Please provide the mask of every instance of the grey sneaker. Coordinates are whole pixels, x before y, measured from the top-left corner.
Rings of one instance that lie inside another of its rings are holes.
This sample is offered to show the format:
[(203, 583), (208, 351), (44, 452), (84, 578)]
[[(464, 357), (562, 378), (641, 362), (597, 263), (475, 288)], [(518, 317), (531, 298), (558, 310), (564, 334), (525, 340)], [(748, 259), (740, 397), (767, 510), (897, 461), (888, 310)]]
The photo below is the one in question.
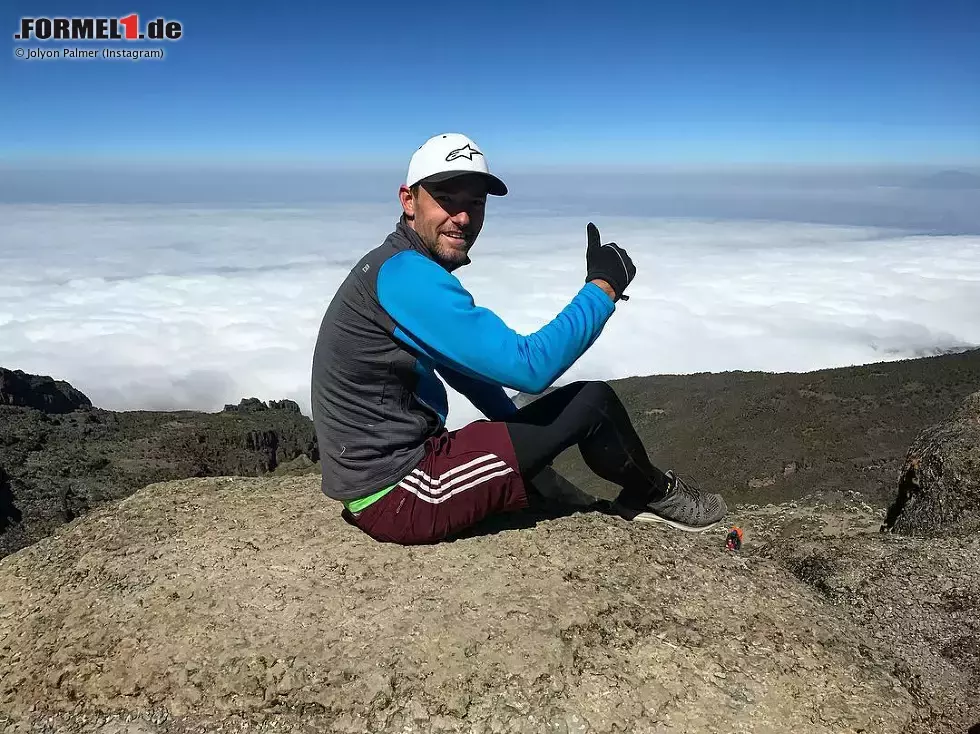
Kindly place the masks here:
[(617, 509), (622, 516), (633, 521), (663, 523), (686, 532), (704, 532), (717, 526), (729, 510), (724, 500), (719, 494), (706, 493), (692, 482), (690, 484), (681, 479), (672, 471), (667, 471), (668, 491), (664, 498), (648, 503), (643, 509), (629, 508), (617, 504)]

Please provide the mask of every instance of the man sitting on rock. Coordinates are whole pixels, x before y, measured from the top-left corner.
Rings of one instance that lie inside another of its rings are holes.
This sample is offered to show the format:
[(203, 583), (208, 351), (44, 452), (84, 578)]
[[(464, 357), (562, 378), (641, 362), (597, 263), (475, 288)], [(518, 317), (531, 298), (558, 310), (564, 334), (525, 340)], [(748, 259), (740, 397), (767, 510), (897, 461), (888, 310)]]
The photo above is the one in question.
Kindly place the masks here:
[[(444, 133), (430, 138), (412, 156), (399, 196), (403, 212), (393, 231), (353, 267), (326, 310), (316, 343), (312, 369), (312, 407), (321, 457), (323, 493), (344, 504), (342, 517), (378, 541), (406, 544), (433, 543), (457, 534), (490, 515), (527, 508), (536, 477), (565, 449), (577, 445), (591, 471), (622, 488), (613, 506), (628, 519), (666, 523), (686, 531), (704, 531), (716, 525), (728, 510), (720, 495), (707, 494), (652, 465), (623, 405), (607, 382), (591, 381), (564, 385), (518, 410), (503, 387), (535, 394), (551, 386), (594, 342), (637, 272), (626, 251), (614, 243), (602, 244), (594, 224), (587, 225), (586, 283), (553, 320), (532, 335), (519, 335), (492, 311), (478, 305), (452, 272), (471, 262), (469, 254), (483, 226), (487, 195), (504, 196), (508, 187), (490, 171), (482, 150), (465, 135)], [(487, 416), (457, 430), (445, 429), (449, 398), (440, 377)]]

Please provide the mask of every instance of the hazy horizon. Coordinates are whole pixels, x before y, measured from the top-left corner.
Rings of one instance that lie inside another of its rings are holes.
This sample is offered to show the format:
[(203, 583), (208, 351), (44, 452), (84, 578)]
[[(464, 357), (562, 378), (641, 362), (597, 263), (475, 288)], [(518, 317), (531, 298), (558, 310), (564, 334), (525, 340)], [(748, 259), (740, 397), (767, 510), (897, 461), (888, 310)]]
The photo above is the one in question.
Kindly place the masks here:
[[(867, 174), (801, 175), (797, 172), (746, 176), (584, 173), (508, 175), (511, 195), (490, 201), (485, 226), (473, 252), (473, 264), (456, 273), (480, 305), (491, 307), (520, 333), (531, 333), (552, 319), (583, 284), (586, 224), (594, 220), (604, 237), (626, 246), (638, 267), (637, 279), (597, 342), (560, 381), (733, 370), (798, 371), (920, 356), (980, 345), (980, 190), (921, 189), (921, 180)], [(309, 367), (319, 322), (336, 286), (363, 252), (380, 244), (397, 220), (398, 171), (312, 179), (295, 176), (153, 177), (143, 179), (70, 179), (37, 191), (55, 202), (64, 192), (86, 203), (0, 203), (0, 365), (68, 380), (104, 409), (217, 409), (246, 397), (294, 399), (309, 416)], [(451, 392), (451, 427), (481, 416)], [(8, 198), (12, 187), (0, 185), (0, 200)], [(15, 189), (28, 200), (30, 187)]]
[[(494, 168), (508, 181), (510, 195), (490, 201), (490, 216), (543, 211), (572, 216), (609, 215), (632, 216), (753, 219), (883, 227), (938, 234), (980, 234), (980, 168), (929, 166), (720, 166), (715, 168), (635, 166), (586, 167), (570, 165), (524, 169)], [(405, 172), (398, 169), (349, 169), (337, 167), (241, 164), (189, 166), (180, 162), (169, 165), (84, 164), (52, 164), (45, 168), (0, 163), (0, 204), (149, 204), (195, 206), (259, 207), (318, 206), (343, 202), (387, 204), (397, 217), (397, 191)], [(968, 180), (951, 188), (941, 174), (956, 171)]]

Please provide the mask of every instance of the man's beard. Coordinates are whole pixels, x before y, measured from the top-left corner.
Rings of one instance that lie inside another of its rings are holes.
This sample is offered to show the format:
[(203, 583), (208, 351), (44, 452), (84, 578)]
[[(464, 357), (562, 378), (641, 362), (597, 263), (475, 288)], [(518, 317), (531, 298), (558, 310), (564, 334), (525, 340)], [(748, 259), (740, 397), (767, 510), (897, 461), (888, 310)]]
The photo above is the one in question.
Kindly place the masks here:
[[(468, 249), (465, 251), (460, 250), (441, 242), (437, 233), (434, 243), (430, 242), (426, 243), (430, 252), (435, 260), (446, 269), (450, 271), (469, 264), (471, 261), (468, 255)], [(468, 247), (472, 245), (471, 241), (467, 240)]]

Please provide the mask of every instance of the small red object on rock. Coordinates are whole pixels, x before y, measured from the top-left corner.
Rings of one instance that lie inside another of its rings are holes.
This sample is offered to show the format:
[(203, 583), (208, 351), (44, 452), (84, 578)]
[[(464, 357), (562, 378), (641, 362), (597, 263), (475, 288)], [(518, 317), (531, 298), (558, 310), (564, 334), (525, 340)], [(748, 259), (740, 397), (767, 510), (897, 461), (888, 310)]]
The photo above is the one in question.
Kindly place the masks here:
[(737, 526), (733, 526), (726, 539), (726, 549), (732, 551), (738, 551), (741, 547), (743, 534), (741, 529)]

